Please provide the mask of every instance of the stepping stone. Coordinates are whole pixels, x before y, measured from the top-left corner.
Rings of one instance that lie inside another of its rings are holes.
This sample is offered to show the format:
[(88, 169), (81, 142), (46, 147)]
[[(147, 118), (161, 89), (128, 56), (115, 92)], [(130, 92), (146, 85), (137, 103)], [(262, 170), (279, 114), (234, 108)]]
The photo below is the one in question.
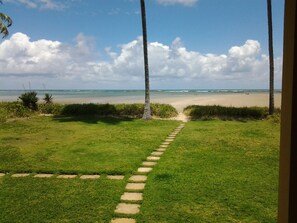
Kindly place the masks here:
[(159, 156), (163, 155), (163, 152), (158, 152), (160, 151), (156, 152), (152, 152), (151, 155), (154, 156)]
[(10, 176), (12, 177), (26, 177), (30, 175), (29, 173), (17, 173), (19, 174), (14, 174)]
[(143, 200), (143, 194), (141, 193), (130, 192), (126, 192), (121, 196), (121, 200), (124, 201), (139, 201)]
[(156, 150), (156, 151), (163, 152), (167, 151), (166, 150), (166, 148), (159, 148), (157, 149)]
[(145, 186), (145, 183), (129, 183), (127, 184), (125, 189), (130, 190), (143, 190)]
[(164, 142), (160, 145), (162, 146), (163, 145), (169, 145), (171, 143), (169, 142)]
[(72, 179), (78, 176), (76, 175), (61, 175), (57, 176), (57, 178), (66, 179)]
[(152, 156), (147, 157), (147, 160), (150, 161), (156, 161), (160, 160), (160, 157)]
[(110, 222), (113, 223), (136, 223), (136, 220), (135, 219), (127, 218), (117, 218), (115, 219), (114, 219)]
[(100, 175), (84, 175), (80, 176), (80, 179), (99, 179), (100, 177)]
[(165, 139), (165, 142), (171, 142), (175, 140), (173, 139), (167, 139), (169, 138)]
[(167, 148), (168, 146), (169, 145), (165, 145), (163, 144), (159, 146), (162, 148)]
[(142, 173), (147, 173), (152, 171), (152, 168), (150, 167), (141, 167), (137, 169), (137, 172)]
[(144, 166), (154, 166), (158, 163), (154, 162), (144, 161), (142, 164)]
[(145, 182), (147, 180), (147, 176), (143, 175), (134, 175), (130, 177), (129, 180), (129, 181), (138, 182)]
[(0, 173), (0, 177), (2, 177), (6, 175), (4, 173)]
[(173, 140), (177, 137), (169, 136), (165, 139), (171, 139)]
[(108, 174), (107, 179), (114, 180), (123, 180), (124, 178), (124, 176), (120, 175), (109, 175)]
[(140, 212), (139, 207), (140, 209), (140, 205), (138, 204), (133, 204), (119, 203), (116, 208), (115, 213), (124, 214), (136, 214)]
[(33, 177), (36, 178), (49, 178), (53, 176), (53, 174), (37, 174)]

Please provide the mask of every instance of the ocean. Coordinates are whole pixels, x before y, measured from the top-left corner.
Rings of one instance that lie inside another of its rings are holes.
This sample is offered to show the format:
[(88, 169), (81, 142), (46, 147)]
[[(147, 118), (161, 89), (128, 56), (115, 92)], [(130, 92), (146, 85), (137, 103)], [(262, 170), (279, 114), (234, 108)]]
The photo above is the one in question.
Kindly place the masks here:
[[(117, 99), (121, 100), (136, 101), (144, 99), (144, 90), (33, 90), (37, 92), (37, 95), (41, 100), (44, 96), (46, 92), (52, 95), (54, 100), (57, 99), (58, 101), (62, 100), (63, 101), (73, 101), (76, 99), (80, 100), (86, 99), (91, 102), (94, 100), (111, 100), (113, 101)], [(171, 89), (167, 90), (151, 90), (150, 95), (152, 99), (161, 97), (164, 98), (178, 97), (189, 96), (210, 95), (220, 94), (240, 94), (263, 93), (268, 93), (268, 89)], [(26, 90), (0, 90), (0, 101), (16, 101), (20, 95), (26, 92)], [(276, 90), (275, 93), (280, 93), (280, 90)]]

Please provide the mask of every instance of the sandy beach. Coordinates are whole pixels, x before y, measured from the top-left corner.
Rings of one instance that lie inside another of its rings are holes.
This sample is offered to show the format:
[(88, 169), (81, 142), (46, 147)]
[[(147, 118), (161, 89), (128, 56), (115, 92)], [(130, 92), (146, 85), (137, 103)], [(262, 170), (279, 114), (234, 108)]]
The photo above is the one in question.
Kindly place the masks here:
[[(232, 106), (236, 107), (249, 106), (259, 106), (263, 107), (264, 106), (268, 107), (269, 95), (268, 93), (248, 93), (250, 94), (242, 93), (232, 93), (228, 94), (216, 94), (194, 95), (180, 95), (168, 97), (156, 96), (151, 96), (151, 103), (164, 103), (173, 105), (180, 113), (183, 109), (189, 105), (213, 105)], [(93, 98), (56, 98), (53, 100), (57, 103), (69, 104), (72, 103), (108, 103), (112, 104), (125, 103), (143, 103), (144, 99), (140, 97), (132, 97), (124, 96), (122, 97), (115, 97)], [(281, 107), (281, 93), (275, 93), (275, 107)]]

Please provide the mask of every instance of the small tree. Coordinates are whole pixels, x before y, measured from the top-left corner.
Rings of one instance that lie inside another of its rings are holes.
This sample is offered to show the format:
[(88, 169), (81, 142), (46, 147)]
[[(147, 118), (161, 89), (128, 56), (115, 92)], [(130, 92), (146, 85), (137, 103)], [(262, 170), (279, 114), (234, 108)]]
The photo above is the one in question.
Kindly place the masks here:
[(24, 106), (29, 108), (33, 110), (37, 110), (37, 103), (39, 99), (38, 100), (37, 93), (34, 91), (29, 91), (31, 92), (27, 92), (21, 95), (19, 98), (22, 102)]
[(46, 104), (52, 104), (53, 103), (53, 99), (52, 94), (46, 93), (45, 92), (45, 97), (42, 99), (44, 100)]

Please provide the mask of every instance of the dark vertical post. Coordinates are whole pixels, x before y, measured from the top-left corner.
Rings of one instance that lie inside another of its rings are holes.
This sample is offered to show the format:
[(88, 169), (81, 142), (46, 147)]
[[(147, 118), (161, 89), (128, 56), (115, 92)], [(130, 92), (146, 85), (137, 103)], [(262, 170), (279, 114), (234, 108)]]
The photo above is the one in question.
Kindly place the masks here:
[(271, 0), (267, 0), (267, 6), (268, 24), (268, 29), (269, 55), (269, 113), (271, 116), (274, 112), (274, 61), (273, 42), (273, 31), (272, 12), (272, 5)]
[(281, 122), (281, 138), (280, 161), (279, 194), (278, 219), (279, 223), (297, 223), (297, 40), (297, 7), (296, 0), (285, 0), (285, 14), (284, 37), (283, 68), (283, 78)]
[(143, 43), (144, 61), (145, 79), (145, 101), (143, 119), (149, 120), (150, 119), (151, 119), (150, 100), (150, 95), (149, 76), (148, 55), (147, 44), (147, 37), (146, 18), (145, 0), (140, 0), (141, 6), (142, 23), (143, 39)]

